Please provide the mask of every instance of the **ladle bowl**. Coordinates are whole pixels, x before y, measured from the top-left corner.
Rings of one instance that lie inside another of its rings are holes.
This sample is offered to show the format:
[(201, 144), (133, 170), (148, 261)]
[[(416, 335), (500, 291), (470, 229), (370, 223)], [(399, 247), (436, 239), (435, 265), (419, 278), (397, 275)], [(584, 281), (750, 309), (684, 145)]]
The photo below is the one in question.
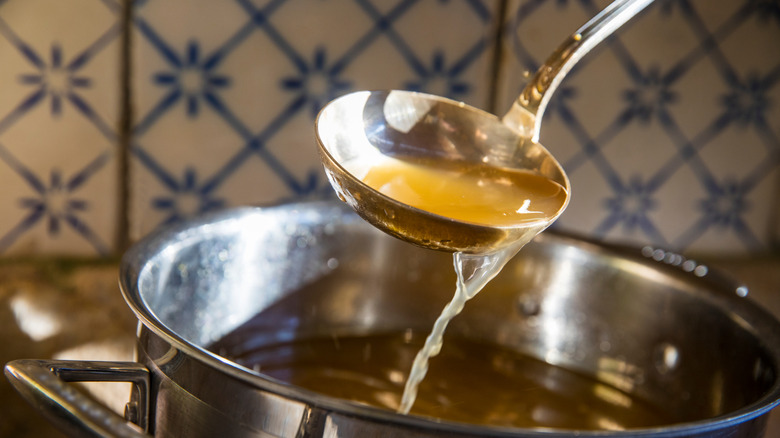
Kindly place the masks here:
[[(361, 91), (341, 96), (325, 106), (317, 117), (315, 131), (321, 157), (328, 179), (341, 199), (350, 205), (362, 218), (383, 231), (419, 246), (452, 252), (483, 253), (528, 240), (551, 224), (565, 210), (570, 194), (569, 181), (562, 167), (550, 153), (538, 143), (541, 118), (553, 93), (564, 77), (585, 54), (646, 7), (653, 0), (616, 0), (568, 38), (538, 71), (503, 118), (447, 98), (410, 91)], [(477, 164), (512, 170), (530, 171), (554, 181), (566, 190), (566, 200), (556, 213), (536, 222), (505, 226), (495, 226), (473, 223), (438, 215), (404, 203), (379, 192), (361, 180), (369, 169), (389, 157), (419, 163)]]
[(362, 91), (342, 96), (325, 107), (318, 116), (316, 127), (322, 160), (328, 177), (339, 197), (370, 223), (395, 236), (429, 248), (448, 251), (478, 252), (500, 247), (515, 240), (529, 228), (544, 228), (549, 221), (506, 227), (498, 227), (460, 221), (431, 213), (400, 202), (373, 189), (361, 180), (370, 167), (390, 156), (407, 160), (481, 163), (504, 168), (529, 170), (555, 181), (568, 192), (569, 181), (560, 165), (544, 147), (520, 135), (494, 115), (446, 98), (415, 92), (394, 90), (390, 91)]

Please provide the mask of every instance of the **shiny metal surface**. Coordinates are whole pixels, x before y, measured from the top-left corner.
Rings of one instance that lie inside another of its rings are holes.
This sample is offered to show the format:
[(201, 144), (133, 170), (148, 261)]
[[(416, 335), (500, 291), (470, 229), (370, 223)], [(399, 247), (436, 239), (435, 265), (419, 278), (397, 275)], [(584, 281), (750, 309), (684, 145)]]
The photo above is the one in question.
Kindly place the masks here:
[[(384, 235), (338, 205), (318, 203), (229, 211), (161, 233), (138, 244), (124, 259), (121, 277), (123, 293), (143, 324), (139, 332), (139, 360), (153, 373), (151, 429), (160, 437), (187, 431), (188, 436), (209, 436), (208, 432), (226, 426), (234, 436), (325, 436), (337, 429), (339, 436), (551, 436), (575, 436), (575, 431), (499, 429), (436, 421), (358, 405), (301, 390), (232, 363), (209, 351), (206, 346), (263, 310), (266, 343), (298, 337), (383, 332), (411, 328), (426, 331), (452, 292), (454, 281), (449, 254), (424, 250)], [(737, 285), (680, 258), (679, 267), (636, 254), (622, 252), (547, 232), (526, 247), (484, 291), (452, 323), (449, 330), (465, 337), (501, 344), (559, 366), (591, 374), (609, 384), (680, 413), (687, 421), (658, 428), (598, 432), (576, 431), (577, 436), (761, 436), (768, 412), (780, 398), (780, 323), (741, 294)]]
[(490, 428), (402, 415), (304, 391), (235, 364), (208, 350), (208, 345), (258, 313), (262, 334), (257, 341), (272, 343), (310, 336), (364, 334), (411, 329), (427, 331), (452, 292), (454, 281), (449, 255), (411, 246), (374, 229), (340, 204), (314, 203), (222, 212), (161, 232), (138, 243), (123, 259), (120, 282), (127, 302), (139, 318), (137, 364), (64, 364), (74, 372), (55, 373), (50, 362), (20, 361), (6, 366), (6, 373), (24, 396), (74, 436), (145, 436), (141, 432), (56, 378), (85, 378), (84, 369), (124, 367), (141, 378), (149, 372), (149, 430), (154, 436), (317, 437), (331, 436), (442, 437), (759, 437), (764, 434), (768, 413), (780, 400), (780, 322), (746, 298), (743, 287), (690, 260), (658, 250), (640, 253), (609, 248), (549, 232), (528, 245), (449, 327), (450, 332), (472, 339), (496, 343), (568, 369), (590, 374), (608, 384), (667, 408), (686, 420), (674, 424), (626, 431), (594, 431)]
[(535, 142), (539, 141), (541, 121), (551, 98), (569, 71), (591, 50), (646, 8), (654, 0), (616, 0), (611, 3), (579, 29), (565, 40), (537, 71), (508, 112), (503, 118), (503, 122)]
[[(432, 160), (456, 163), (480, 163), (502, 168), (531, 170), (555, 181), (570, 193), (569, 180), (557, 161), (545, 148), (538, 144), (541, 119), (550, 98), (564, 77), (580, 59), (608, 36), (646, 7), (653, 0), (616, 0), (565, 41), (540, 69), (502, 120), (494, 115), (442, 97), (400, 90), (352, 93), (336, 99), (325, 106), (317, 117), (315, 131), (323, 164), (329, 180), (341, 199), (374, 226), (397, 237), (427, 248), (447, 251), (486, 252), (505, 246), (526, 234), (525, 227), (494, 227), (464, 222), (430, 213), (397, 201), (364, 184), (361, 180), (368, 168), (384, 156), (419, 162)], [(549, 218), (549, 225), (565, 210), (565, 203), (556, 215)]]
[[(395, 91), (357, 92), (339, 98), (322, 109), (315, 123), (320, 153), (326, 174), (339, 197), (371, 224), (390, 234), (420, 246), (443, 251), (486, 252), (500, 248), (519, 239), (526, 231), (525, 227), (495, 227), (460, 221), (430, 213), (400, 202), (383, 194), (363, 183), (360, 177), (367, 168), (366, 163), (375, 161), (374, 155), (422, 158), (460, 162), (483, 162), (497, 167), (532, 170), (558, 183), (569, 192), (569, 181), (559, 164), (542, 146), (520, 136), (493, 115), (448, 99), (414, 92)], [(395, 118), (395, 114), (416, 119), (416, 126), (401, 136), (385, 118)], [(557, 219), (565, 205), (550, 220)], [(409, 114), (420, 109), (419, 113)]]
[[(48, 360), (31, 360), (23, 359), (9, 362), (5, 368), (6, 376), (19, 393), (65, 433), (71, 436), (83, 436), (137, 438), (149, 437), (145, 432), (148, 428), (149, 386), (150, 382), (149, 373), (145, 366), (137, 363)], [(127, 404), (125, 416), (135, 418), (124, 419), (74, 388), (64, 382), (88, 382), (133, 382), (132, 400)]]

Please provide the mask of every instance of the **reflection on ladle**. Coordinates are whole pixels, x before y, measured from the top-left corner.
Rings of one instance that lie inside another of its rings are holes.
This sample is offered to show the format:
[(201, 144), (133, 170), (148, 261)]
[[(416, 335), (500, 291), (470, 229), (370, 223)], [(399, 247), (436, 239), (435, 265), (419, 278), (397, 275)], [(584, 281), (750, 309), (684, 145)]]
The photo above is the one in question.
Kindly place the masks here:
[(480, 129), (472, 119), (459, 117), (461, 108), (448, 102), (441, 102), (431, 99), (409, 99), (407, 95), (393, 91), (370, 93), (363, 109), (363, 125), (368, 128), (365, 133), (367, 141), (384, 155), (401, 159), (412, 159), (422, 156), (428, 158), (452, 161), (474, 161), (487, 154), (488, 151), (473, 150), (477, 144), (473, 136), (480, 135)]
[(329, 103), (318, 116), (315, 128), (322, 158), (328, 178), (340, 197), (369, 222), (387, 232), (417, 245), (454, 252), (454, 266), (458, 278), (455, 295), (434, 324), (434, 328), (413, 363), (398, 412), (408, 414), (415, 400), (418, 385), (426, 374), (429, 359), (439, 353), (447, 325), (462, 309), (466, 302), (478, 293), (523, 246), (560, 216), (569, 201), (569, 181), (559, 164), (538, 142), (540, 121), (551, 95), (574, 64), (596, 45), (649, 4), (653, 0), (618, 0), (611, 4), (565, 42), (536, 74), (502, 121), (493, 115), (441, 97), (402, 91), (352, 93)]

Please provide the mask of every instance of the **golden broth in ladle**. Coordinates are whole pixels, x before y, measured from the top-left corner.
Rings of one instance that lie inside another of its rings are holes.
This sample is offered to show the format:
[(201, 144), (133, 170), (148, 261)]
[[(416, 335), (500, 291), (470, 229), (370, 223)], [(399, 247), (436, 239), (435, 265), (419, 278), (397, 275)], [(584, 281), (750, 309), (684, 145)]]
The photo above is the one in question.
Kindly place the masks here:
[(502, 227), (514, 227), (548, 222), (559, 213), (565, 204), (568, 194), (565, 188), (556, 182), (535, 172), (522, 169), (511, 169), (471, 163), (454, 163), (445, 167), (443, 163), (417, 163), (388, 158), (383, 163), (370, 167), (362, 181), (376, 190), (395, 200), (438, 215), (453, 219), (487, 226)]

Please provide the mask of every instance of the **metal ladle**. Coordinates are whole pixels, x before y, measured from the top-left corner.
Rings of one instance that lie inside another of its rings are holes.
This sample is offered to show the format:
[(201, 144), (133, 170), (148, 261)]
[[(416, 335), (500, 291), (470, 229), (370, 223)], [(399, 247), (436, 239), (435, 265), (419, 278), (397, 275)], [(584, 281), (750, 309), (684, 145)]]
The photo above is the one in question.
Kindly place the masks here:
[(560, 184), (567, 192), (567, 198), (560, 211), (537, 228), (541, 231), (562, 213), (567, 203), (570, 190), (568, 178), (558, 162), (538, 141), (542, 117), (551, 97), (565, 76), (582, 57), (647, 6), (654, 0), (616, 0), (589, 21), (563, 43), (539, 69), (503, 118), (443, 97), (408, 91), (361, 91), (342, 96), (327, 104), (321, 111), (315, 123), (315, 131), (321, 157), (328, 179), (340, 198), (347, 203), (363, 218), (383, 231), (419, 246), (452, 252), (479, 253), (502, 248), (528, 232), (528, 225), (508, 226), (489, 226), (461, 221), (431, 213), (400, 202), (379, 192), (361, 181), (361, 176), (375, 163), (387, 156), (409, 160), (467, 162), (513, 169), (524, 169), (538, 173)]

